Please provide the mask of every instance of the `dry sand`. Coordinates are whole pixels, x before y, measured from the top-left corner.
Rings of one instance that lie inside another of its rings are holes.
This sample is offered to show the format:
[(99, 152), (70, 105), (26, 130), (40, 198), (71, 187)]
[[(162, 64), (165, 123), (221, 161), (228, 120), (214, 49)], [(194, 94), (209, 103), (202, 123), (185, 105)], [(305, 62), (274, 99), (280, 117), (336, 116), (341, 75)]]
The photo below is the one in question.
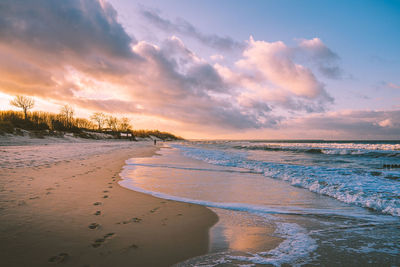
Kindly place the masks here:
[(64, 266), (168, 266), (188, 258), (206, 253), (208, 249), (208, 230), (217, 220), (216, 215), (206, 207), (160, 199), (123, 188), (118, 185), (118, 175), (127, 158), (151, 156), (158, 151), (156, 147), (144, 142), (135, 143), (127, 142), (94, 142), (78, 144), (80, 143), (19, 146), (0, 146), (0, 266), (50, 266), (54, 264)]

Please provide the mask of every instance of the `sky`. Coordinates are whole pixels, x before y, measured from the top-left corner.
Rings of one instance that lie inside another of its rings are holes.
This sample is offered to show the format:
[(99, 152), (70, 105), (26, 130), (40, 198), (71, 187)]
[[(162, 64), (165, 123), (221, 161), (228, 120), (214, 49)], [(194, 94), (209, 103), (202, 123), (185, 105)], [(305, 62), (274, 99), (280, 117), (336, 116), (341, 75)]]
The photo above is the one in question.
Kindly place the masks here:
[(77, 116), (89, 118), (93, 112), (104, 112), (111, 115), (129, 117), (135, 129), (157, 129), (194, 139), (400, 139), (400, 1), (373, 1), (255, 0), (251, 1), (239, 0), (161, 0), (66, 0), (62, 1), (44, 0), (31, 1), (15, 0), (0, 0), (0, 110), (17, 109), (8, 103), (18, 93), (36, 98), (35, 110), (58, 112), (61, 105), (68, 103), (75, 108)]

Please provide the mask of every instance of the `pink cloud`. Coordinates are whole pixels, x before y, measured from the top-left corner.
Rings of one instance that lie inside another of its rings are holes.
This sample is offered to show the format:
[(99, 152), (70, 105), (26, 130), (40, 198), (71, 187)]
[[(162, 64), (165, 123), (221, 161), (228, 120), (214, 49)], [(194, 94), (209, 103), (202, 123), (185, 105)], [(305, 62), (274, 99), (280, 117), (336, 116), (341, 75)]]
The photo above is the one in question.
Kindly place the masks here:
[[(54, 38), (52, 28), (58, 28), (61, 33), (65, 24), (63, 18), (67, 16), (68, 9), (52, 10), (49, 6), (37, 7), (32, 5), (31, 12), (41, 12), (43, 8), (61, 15), (56, 17), (48, 15), (45, 20), (54, 20), (40, 30), (41, 40), (49, 46), (53, 41), (52, 49), (42, 49), (41, 46), (31, 45), (33, 38), (24, 30), (19, 32), (13, 25), (6, 26), (6, 33), (16, 29), (17, 34), (0, 38), (0, 53), (7, 54), (0, 68), (2, 91), (10, 94), (24, 93), (61, 102), (69, 102), (86, 109), (110, 112), (123, 112), (148, 116), (155, 116), (205, 128), (252, 128), (275, 127), (283, 117), (275, 112), (274, 108), (313, 112), (322, 110), (329, 98), (322, 85), (308, 68), (294, 62), (290, 57), (290, 50), (283, 42), (269, 43), (251, 39), (241, 58), (235, 66), (212, 65), (192, 51), (175, 35), (156, 45), (145, 41), (137, 41), (126, 34), (116, 20), (116, 16), (111, 6), (100, 4), (96, 1), (87, 1), (86, 4), (99, 14), (97, 20), (82, 20), (83, 25), (77, 37), (82, 43), (83, 47), (71, 42), (61, 43)], [(66, 0), (65, 5), (71, 4), (75, 8), (81, 8), (82, 15), (86, 15), (88, 9), (84, 6), (78, 7)], [(108, 22), (110, 26), (101, 32), (103, 24)], [(15, 16), (19, 16), (27, 10), (19, 10)], [(48, 37), (45, 32), (46, 27), (50, 27)], [(90, 52), (85, 46), (92, 46)], [(10, 46), (9, 39), (15, 40)], [(93, 34), (93, 28), (98, 29)]]
[(211, 60), (216, 61), (222, 61), (224, 58), (224, 56), (219, 54), (213, 54), (215, 55), (211, 55), (210, 58)]
[(301, 39), (296, 50), (297, 54), (301, 56), (305, 56), (312, 64), (316, 66), (319, 72), (326, 77), (332, 79), (338, 79), (344, 77), (344, 71), (340, 68), (339, 64), (340, 57), (335, 53), (323, 43), (321, 39), (317, 38), (306, 40), (308, 39)]
[(321, 114), (314, 114), (301, 118), (296, 118), (283, 122), (281, 130), (289, 131), (293, 134), (288, 137), (290, 138), (295, 138), (300, 136), (304, 138), (321, 138), (342, 139), (398, 139), (400, 132), (400, 110), (385, 111), (365, 110), (349, 110), (345, 111), (331, 112)]
[(249, 69), (260, 73), (268, 80), (279, 87), (292, 93), (297, 96), (308, 98), (314, 98), (323, 93), (324, 91), (323, 85), (319, 82), (311, 71), (311, 70), (299, 64), (296, 64), (290, 57), (290, 49), (282, 42), (275, 42), (271, 43), (263, 41), (255, 41), (251, 36), (250, 38), (248, 47), (243, 54), (244, 58), (236, 63), (240, 68)]
[[(290, 47), (283, 42), (256, 41), (251, 37), (247, 44), (238, 46), (235, 41), (193, 31), (191, 36), (220, 48), (240, 47), (241, 53), (234, 64), (206, 60), (187, 47), (183, 41), (174, 35), (156, 44), (144, 41), (137, 41), (132, 35), (128, 35), (118, 21), (116, 11), (104, 1), (81, 1), (83, 5), (77, 5), (75, 1), (64, 0), (63, 5), (71, 8), (58, 8), (51, 4), (51, 0), (42, 0), (40, 5), (29, 3), (14, 10), (14, 1), (6, 1), (5, 8), (0, 10), (1, 33), (0, 42), (0, 90), (8, 94), (22, 93), (61, 102), (68, 102), (89, 110), (125, 113), (168, 120), (192, 130), (218, 129), (222, 131), (275, 128), (285, 125), (286, 116), (306, 117), (292, 123), (300, 128), (303, 122), (305, 126), (332, 130), (335, 125), (349, 131), (356, 131), (352, 123), (361, 129), (385, 130), (391, 133), (398, 128), (398, 113), (368, 114), (369, 118), (356, 118), (356, 114), (327, 115), (330, 126), (321, 114), (334, 101), (314, 71), (297, 58), (299, 51), (326, 69), (337, 57), (320, 39), (302, 40), (296, 47)], [(82, 16), (82, 20), (74, 22), (64, 20), (72, 15), (70, 9)], [(20, 24), (11, 23), (4, 18), (20, 18)], [(314, 112), (321, 113), (312, 117), (305, 114)], [(214, 60), (220, 60), (223, 56), (218, 53)], [(341, 122), (342, 115), (351, 123)], [(169, 25), (170, 21), (161, 21), (174, 28), (177, 24)], [(38, 23), (42, 27), (34, 28)], [(79, 27), (75, 33), (73, 27)]]
[(389, 118), (387, 119), (385, 119), (379, 122), (378, 125), (382, 127), (393, 127), (394, 125), (391, 119)]
[(215, 64), (214, 67), (224, 79), (231, 87), (238, 88), (240, 100), (245, 103), (252, 99), (253, 103), (263, 101), (271, 107), (278, 107), (282, 110), (301, 111), (313, 112), (318, 111), (323, 111), (328, 104), (332, 102), (333, 100), (326, 91), (323, 84), (319, 81), (310, 69), (294, 61), (293, 49), (289, 47), (282, 42), (275, 42), (255, 41), (251, 36), (247, 47), (243, 53), (242, 58), (237, 61), (234, 67), (224, 66), (220, 64)]
[(387, 86), (394, 89), (400, 89), (400, 85), (398, 85), (390, 82), (386, 84), (388, 85)]

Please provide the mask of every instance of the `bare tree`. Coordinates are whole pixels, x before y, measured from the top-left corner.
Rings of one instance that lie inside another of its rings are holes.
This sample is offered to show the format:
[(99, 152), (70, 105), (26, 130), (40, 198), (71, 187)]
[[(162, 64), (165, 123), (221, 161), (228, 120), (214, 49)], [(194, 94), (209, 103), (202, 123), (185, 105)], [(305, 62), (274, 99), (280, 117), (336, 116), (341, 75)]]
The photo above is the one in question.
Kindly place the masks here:
[(125, 131), (123, 132), (129, 131), (132, 126), (130, 124), (130, 120), (128, 118), (124, 117), (118, 121), (118, 127), (119, 131)]
[(90, 117), (92, 121), (94, 121), (98, 126), (98, 130), (102, 130), (103, 127), (106, 121), (106, 115), (104, 113), (100, 112), (97, 112), (95, 113)]
[(63, 118), (64, 118), (66, 126), (70, 128), (72, 128), (72, 123), (74, 114), (74, 110), (73, 107), (67, 104), (63, 106), (62, 106), (60, 110), (60, 113)]
[(95, 125), (90, 121), (86, 119), (82, 118), (76, 118), (75, 120), (75, 124), (78, 128), (93, 129), (95, 128)]
[(114, 131), (118, 130), (117, 129), (118, 124), (118, 120), (117, 118), (112, 116), (108, 116), (106, 120), (106, 123), (109, 128)]
[(33, 98), (25, 96), (20, 95), (16, 95), (12, 101), (10, 101), (10, 104), (16, 107), (21, 108), (23, 109), (25, 121), (28, 117), (27, 116), (27, 111), (32, 108), (34, 107), (35, 102)]

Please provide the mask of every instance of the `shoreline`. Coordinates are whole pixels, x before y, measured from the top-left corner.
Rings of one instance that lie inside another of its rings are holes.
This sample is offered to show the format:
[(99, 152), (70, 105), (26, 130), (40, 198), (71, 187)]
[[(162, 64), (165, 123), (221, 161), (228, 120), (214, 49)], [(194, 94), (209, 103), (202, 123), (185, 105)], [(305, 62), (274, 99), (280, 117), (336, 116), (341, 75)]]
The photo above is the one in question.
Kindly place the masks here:
[[(75, 159), (64, 159), (37, 165), (19, 167), (13, 166), (1, 166), (0, 213), (0, 235), (3, 242), (0, 246), (2, 261), (6, 266), (43, 266), (59, 263), (68, 266), (168, 266), (199, 255), (207, 253), (209, 242), (209, 230), (218, 220), (217, 215), (208, 208), (197, 205), (165, 200), (130, 190), (118, 185), (119, 175), (127, 159), (134, 157), (151, 157), (159, 149), (148, 143), (126, 143), (127, 148), (120, 148), (103, 153), (99, 152)], [(78, 149), (81, 144), (71, 143), (64, 146), (74, 146)], [(5, 146), (1, 153), (11, 153)], [(107, 147), (115, 142), (104, 142)], [(99, 146), (97, 141), (93, 146)]]
[[(207, 255), (197, 257), (181, 263), (176, 266), (212, 266), (221, 264), (242, 266), (257, 265), (346, 265), (397, 265), (399, 248), (396, 236), (400, 227), (398, 218), (381, 214), (296, 186), (278, 177), (268, 176), (268, 168), (272, 162), (277, 161), (278, 152), (262, 154), (249, 152), (243, 155), (229, 149), (237, 144), (222, 145), (218, 143), (211, 148), (209, 142), (203, 146), (199, 143), (172, 145), (170, 149), (161, 149), (156, 157), (128, 160), (128, 165), (121, 175), (126, 183), (120, 185), (167, 199), (208, 206), (218, 215), (219, 221), (210, 231), (210, 251)], [(280, 175), (297, 175), (300, 179), (305, 172), (298, 171), (290, 173), (290, 168), (281, 168)], [(296, 162), (307, 162), (307, 155), (296, 155)], [(278, 161), (284, 166), (287, 155), (284, 151)], [(326, 160), (325, 154), (320, 154), (316, 159)], [(279, 170), (280, 165), (273, 165), (271, 169)], [(317, 172), (314, 177), (321, 174)]]

